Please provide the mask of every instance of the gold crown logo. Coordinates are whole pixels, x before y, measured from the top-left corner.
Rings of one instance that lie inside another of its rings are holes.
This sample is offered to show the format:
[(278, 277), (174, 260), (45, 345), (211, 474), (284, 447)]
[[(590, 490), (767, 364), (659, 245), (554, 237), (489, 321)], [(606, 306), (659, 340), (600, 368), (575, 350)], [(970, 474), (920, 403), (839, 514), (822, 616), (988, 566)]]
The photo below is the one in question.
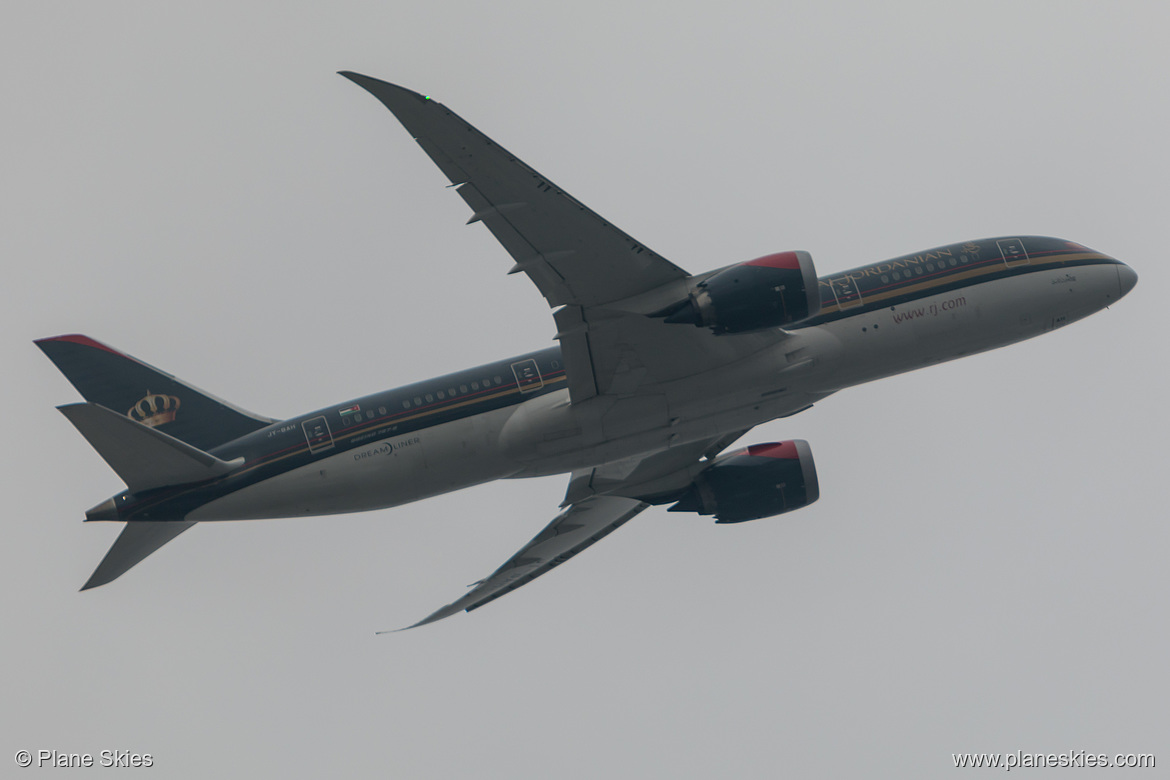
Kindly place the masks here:
[(156, 427), (174, 421), (181, 402), (176, 396), (153, 394), (147, 389), (147, 394), (134, 405), (127, 413), (128, 417), (149, 427)]

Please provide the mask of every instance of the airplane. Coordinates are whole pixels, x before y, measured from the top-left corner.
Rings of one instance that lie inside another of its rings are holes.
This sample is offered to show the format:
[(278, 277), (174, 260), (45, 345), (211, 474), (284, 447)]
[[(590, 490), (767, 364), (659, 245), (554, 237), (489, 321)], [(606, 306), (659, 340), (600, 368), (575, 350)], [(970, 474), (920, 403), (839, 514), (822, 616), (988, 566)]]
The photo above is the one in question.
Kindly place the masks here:
[(408, 628), (481, 607), (557, 567), (651, 506), (704, 515), (726, 525), (776, 516), (815, 503), (821, 490), (809, 443), (798, 439), (727, 449), (760, 423), (796, 415), (842, 389), (1042, 335), (1109, 306), (1133, 290), (1138, 276), (1127, 264), (1071, 241), (1039, 236), (1007, 236), (956, 243), (818, 277), (809, 252), (784, 251), (692, 275), (615, 227), (434, 99), (383, 81), (344, 70), (342, 74), (382, 102), (427, 153), (471, 209), (514, 260), (510, 273), (525, 273), (551, 307), (558, 345), (278, 420), (247, 412), (105, 344), (77, 334), (35, 341), (86, 400), (58, 407), (125, 483), (126, 489), (86, 512), (86, 521), (122, 521), (124, 529), (81, 590), (109, 583), (198, 522), (335, 514), (388, 508), (499, 479), (569, 474), (562, 512), (509, 560), (459, 598)]

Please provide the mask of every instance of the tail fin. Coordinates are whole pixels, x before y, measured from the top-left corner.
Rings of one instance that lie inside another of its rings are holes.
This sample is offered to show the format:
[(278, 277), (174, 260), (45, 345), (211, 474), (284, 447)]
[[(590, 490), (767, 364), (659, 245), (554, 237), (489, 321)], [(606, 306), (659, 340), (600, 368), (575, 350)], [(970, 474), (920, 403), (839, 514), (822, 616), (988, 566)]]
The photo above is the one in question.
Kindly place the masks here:
[(226, 473), (232, 469), (233, 465), (164, 433), (94, 403), (80, 403), (58, 407), (124, 481), (131, 492), (138, 492), (171, 485), (178, 485), (207, 480)]
[(87, 401), (99, 405), (152, 428), (156, 428), (199, 450), (207, 450), (271, 424), (274, 420), (249, 413), (202, 391), (156, 368), (85, 336), (75, 334), (37, 340), (36, 344), (54, 363)]
[(85, 590), (106, 584), (120, 576), (171, 540), (195, 524), (189, 521), (172, 521), (170, 522), (129, 522), (81, 590)]

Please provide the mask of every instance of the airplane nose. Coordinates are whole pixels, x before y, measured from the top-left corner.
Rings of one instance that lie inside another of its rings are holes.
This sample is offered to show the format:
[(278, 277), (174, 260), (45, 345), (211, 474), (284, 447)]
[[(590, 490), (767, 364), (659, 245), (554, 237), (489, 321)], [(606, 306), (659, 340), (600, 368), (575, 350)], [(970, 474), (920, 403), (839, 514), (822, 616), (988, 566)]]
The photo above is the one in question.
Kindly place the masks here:
[(1137, 283), (1138, 277), (1135, 271), (1127, 265), (1119, 264), (1117, 270), (1120, 292), (1120, 297), (1123, 297), (1131, 291)]

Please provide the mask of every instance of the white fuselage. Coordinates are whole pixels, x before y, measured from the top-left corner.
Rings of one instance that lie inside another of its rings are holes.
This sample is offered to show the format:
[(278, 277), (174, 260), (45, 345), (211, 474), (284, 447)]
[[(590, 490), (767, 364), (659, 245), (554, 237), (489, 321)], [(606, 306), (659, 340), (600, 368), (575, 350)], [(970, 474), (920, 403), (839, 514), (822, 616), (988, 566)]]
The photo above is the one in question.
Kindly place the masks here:
[(514, 405), (374, 442), (277, 475), (214, 500), (192, 511), (186, 519), (197, 521), (318, 515), (390, 507), (501, 478), (547, 475), (582, 470), (678, 444), (716, 437), (795, 413), (844, 388), (1027, 339), (1089, 315), (1120, 297), (1117, 265), (1102, 264), (1044, 270), (988, 281), (796, 330), (772, 348), (734, 365), (638, 391), (665, 399), (671, 414), (666, 420), (645, 413), (641, 400), (598, 397), (571, 406), (566, 388)]

